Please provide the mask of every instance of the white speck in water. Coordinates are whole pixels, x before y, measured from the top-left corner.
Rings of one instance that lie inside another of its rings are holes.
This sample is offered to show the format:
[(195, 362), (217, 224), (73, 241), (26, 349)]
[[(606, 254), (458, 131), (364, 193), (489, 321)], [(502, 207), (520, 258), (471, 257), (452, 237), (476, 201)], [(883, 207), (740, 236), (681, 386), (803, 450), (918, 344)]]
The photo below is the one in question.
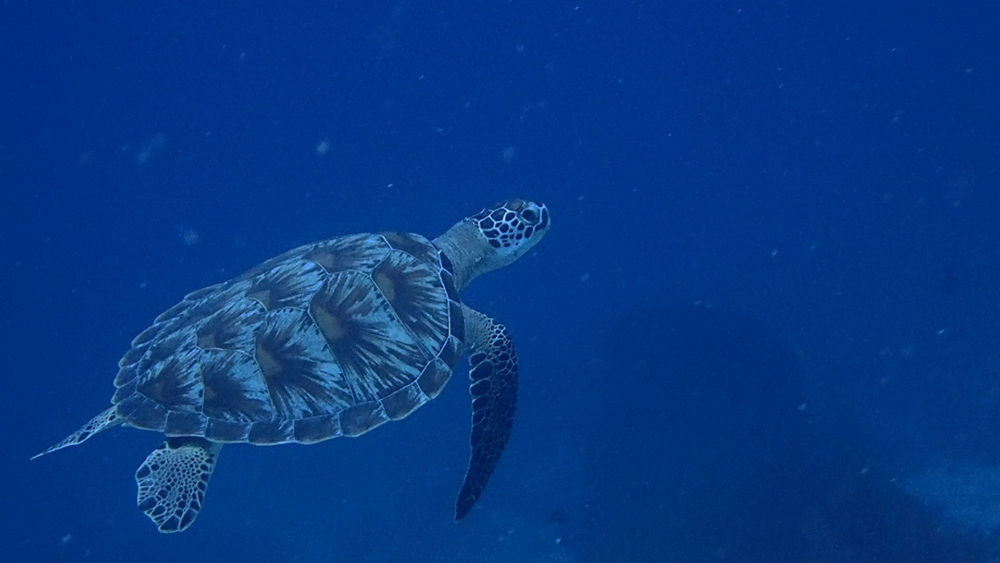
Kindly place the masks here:
[(143, 165), (149, 164), (151, 161), (164, 152), (168, 139), (165, 133), (157, 133), (140, 145), (135, 153), (136, 164)]
[(509, 163), (515, 158), (516, 154), (516, 149), (512, 146), (508, 146), (503, 149), (501, 153), (501, 158), (504, 163)]
[(189, 227), (182, 226), (178, 226), (178, 235), (186, 246), (192, 246), (200, 242), (200, 235), (197, 230)]

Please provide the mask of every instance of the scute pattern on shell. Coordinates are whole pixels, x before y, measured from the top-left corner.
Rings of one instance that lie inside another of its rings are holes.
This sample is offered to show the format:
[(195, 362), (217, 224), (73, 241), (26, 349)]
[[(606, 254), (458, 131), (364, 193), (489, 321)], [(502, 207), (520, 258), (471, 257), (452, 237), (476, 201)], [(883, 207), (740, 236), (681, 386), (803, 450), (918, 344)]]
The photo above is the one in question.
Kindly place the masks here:
[(340, 435), (360, 435), (389, 420), (402, 418), (439, 393), (457, 360), (464, 336), (459, 305), (447, 261), (425, 237), (406, 233), (350, 235), (299, 247), (272, 259), (227, 282), (195, 291), (158, 317), (151, 327), (139, 334), (121, 360), (113, 401), (127, 423), (174, 436), (201, 436), (216, 441), (267, 444), (291, 442), (311, 443)]

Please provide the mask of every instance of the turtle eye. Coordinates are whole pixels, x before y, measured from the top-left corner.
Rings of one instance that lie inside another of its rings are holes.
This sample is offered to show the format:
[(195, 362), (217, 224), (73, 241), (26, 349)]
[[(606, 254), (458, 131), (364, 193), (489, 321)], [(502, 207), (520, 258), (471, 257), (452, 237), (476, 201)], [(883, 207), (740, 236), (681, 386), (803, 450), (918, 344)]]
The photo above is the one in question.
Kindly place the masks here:
[(527, 208), (520, 211), (520, 217), (526, 222), (531, 225), (537, 224), (539, 220), (539, 214), (537, 210), (533, 208)]

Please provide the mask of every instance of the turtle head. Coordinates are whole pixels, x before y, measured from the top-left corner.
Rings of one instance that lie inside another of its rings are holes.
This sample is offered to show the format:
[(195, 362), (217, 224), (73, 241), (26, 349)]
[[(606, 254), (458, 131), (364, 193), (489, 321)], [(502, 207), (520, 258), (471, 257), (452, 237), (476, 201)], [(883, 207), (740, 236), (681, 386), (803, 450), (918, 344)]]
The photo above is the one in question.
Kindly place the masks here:
[(434, 241), (451, 261), (459, 290), (480, 274), (512, 263), (527, 252), (544, 237), (551, 225), (548, 208), (543, 204), (520, 199), (511, 199), (482, 210), (460, 222)]
[(488, 259), (495, 261), (495, 267), (503, 266), (513, 262), (537, 244), (549, 229), (550, 225), (549, 213), (546, 205), (518, 199), (512, 199), (483, 210), (467, 219), (475, 224), (481, 236), (490, 247), (494, 249), (494, 256)]

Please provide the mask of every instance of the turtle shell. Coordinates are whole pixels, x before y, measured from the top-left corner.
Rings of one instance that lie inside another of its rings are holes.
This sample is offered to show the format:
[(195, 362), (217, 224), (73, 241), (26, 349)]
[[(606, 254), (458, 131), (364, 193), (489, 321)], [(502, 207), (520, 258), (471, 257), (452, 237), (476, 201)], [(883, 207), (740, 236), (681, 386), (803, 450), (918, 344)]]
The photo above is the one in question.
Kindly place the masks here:
[(406, 232), (350, 235), (299, 247), (272, 259), (231, 280), (193, 292), (157, 318), (151, 326), (136, 337), (119, 364), (113, 401), (126, 424), (175, 436), (200, 436), (216, 442), (248, 442), (256, 444), (311, 443), (340, 436), (358, 436), (385, 422), (402, 418), (441, 392), (462, 349), (463, 319), (448, 260), (427, 238)]

